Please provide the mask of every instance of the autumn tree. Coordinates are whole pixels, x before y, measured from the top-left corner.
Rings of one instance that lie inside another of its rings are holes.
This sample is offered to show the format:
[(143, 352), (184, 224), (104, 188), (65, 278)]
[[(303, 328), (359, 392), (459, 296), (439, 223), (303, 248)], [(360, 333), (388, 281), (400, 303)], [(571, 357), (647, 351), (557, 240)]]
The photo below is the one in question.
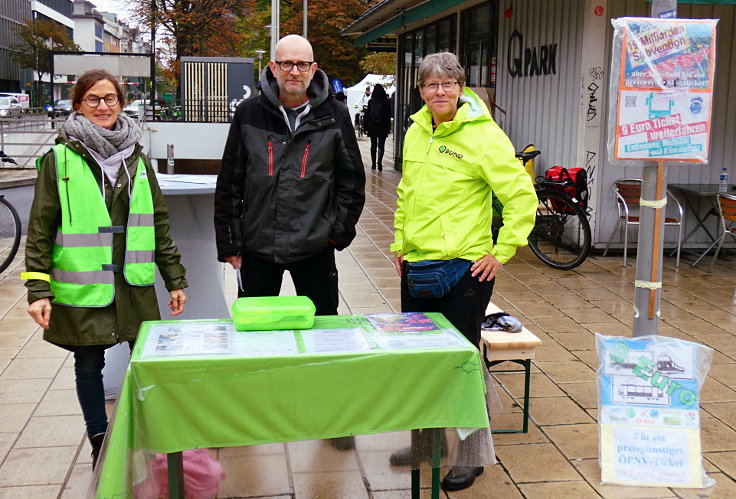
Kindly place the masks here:
[(79, 46), (73, 42), (66, 27), (54, 21), (38, 19), (34, 20), (24, 20), (25, 24), (17, 27), (15, 31), (21, 41), (10, 46), (13, 53), (12, 58), (23, 68), (32, 69), (37, 75), (38, 85), (42, 81), (43, 75), (51, 73), (51, 51), (80, 51)]
[[(340, 78), (345, 86), (350, 86), (360, 81), (365, 73), (360, 67), (360, 62), (366, 54), (366, 49), (353, 47), (351, 39), (341, 35), (340, 31), (360, 16), (367, 8), (366, 3), (360, 0), (308, 0), (308, 38), (313, 47), (315, 59), (321, 69), (325, 71), (330, 79)], [(291, 15), (287, 19), (282, 14), (281, 32), (282, 36), (292, 33), (301, 34), (303, 28), (302, 23), (303, 17), (302, 0), (291, 0)]]
[(367, 73), (390, 75), (394, 75), (396, 68), (396, 52), (373, 52), (368, 54), (361, 60), (360, 65), (361, 69)]

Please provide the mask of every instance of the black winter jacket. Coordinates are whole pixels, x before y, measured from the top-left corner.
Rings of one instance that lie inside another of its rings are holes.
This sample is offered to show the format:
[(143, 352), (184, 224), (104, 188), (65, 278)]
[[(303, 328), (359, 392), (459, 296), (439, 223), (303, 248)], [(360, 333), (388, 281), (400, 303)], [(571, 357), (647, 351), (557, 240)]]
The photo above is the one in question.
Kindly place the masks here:
[(290, 263), (318, 254), (331, 244), (340, 250), (348, 246), (355, 236), (355, 226), (363, 209), (365, 177), (362, 161), (348, 112), (339, 102), (328, 98), (328, 78), (319, 68), (308, 89), (310, 99), (308, 112), (300, 118), (292, 134), (278, 97), (278, 85), (268, 66), (260, 77), (263, 94), (242, 102), (236, 109), (225, 146), (215, 194), (215, 225), (218, 259), (223, 262), (225, 257), (248, 253), (276, 263)]

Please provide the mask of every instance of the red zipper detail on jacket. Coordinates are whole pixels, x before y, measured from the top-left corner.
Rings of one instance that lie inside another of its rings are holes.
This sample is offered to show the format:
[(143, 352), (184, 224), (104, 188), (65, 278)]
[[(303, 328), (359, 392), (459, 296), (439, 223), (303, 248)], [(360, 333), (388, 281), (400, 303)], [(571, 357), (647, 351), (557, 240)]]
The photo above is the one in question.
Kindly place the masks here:
[(307, 141), (307, 142), (303, 156), (301, 168), (301, 173), (300, 178), (304, 178), (306, 173), (306, 169), (309, 151), (311, 146), (311, 141)]
[(272, 142), (273, 141), (269, 140), (267, 149), (268, 153), (268, 172), (269, 176), (273, 176), (273, 170), (274, 166), (273, 161), (273, 151)]

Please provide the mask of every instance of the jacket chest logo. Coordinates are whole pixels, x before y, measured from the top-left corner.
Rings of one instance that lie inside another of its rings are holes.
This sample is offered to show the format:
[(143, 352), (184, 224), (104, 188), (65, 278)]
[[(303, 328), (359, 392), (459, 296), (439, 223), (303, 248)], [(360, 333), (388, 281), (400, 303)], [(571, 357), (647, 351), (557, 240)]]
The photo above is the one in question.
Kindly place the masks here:
[(440, 145), (438, 149), (439, 153), (448, 155), (455, 158), (459, 159), (463, 159), (463, 154), (460, 153), (452, 150), (447, 147), (443, 145)]

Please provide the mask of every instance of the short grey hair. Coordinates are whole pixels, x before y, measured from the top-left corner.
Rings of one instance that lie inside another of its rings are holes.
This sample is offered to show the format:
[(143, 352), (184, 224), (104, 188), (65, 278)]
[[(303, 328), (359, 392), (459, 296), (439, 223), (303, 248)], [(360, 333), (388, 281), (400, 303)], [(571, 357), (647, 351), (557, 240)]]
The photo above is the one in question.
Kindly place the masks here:
[(418, 74), (418, 83), (421, 87), (429, 78), (449, 78), (458, 82), (461, 86), (465, 84), (466, 80), (466, 76), (458, 58), (455, 54), (448, 52), (443, 52), (428, 55), (424, 58), (419, 67)]

